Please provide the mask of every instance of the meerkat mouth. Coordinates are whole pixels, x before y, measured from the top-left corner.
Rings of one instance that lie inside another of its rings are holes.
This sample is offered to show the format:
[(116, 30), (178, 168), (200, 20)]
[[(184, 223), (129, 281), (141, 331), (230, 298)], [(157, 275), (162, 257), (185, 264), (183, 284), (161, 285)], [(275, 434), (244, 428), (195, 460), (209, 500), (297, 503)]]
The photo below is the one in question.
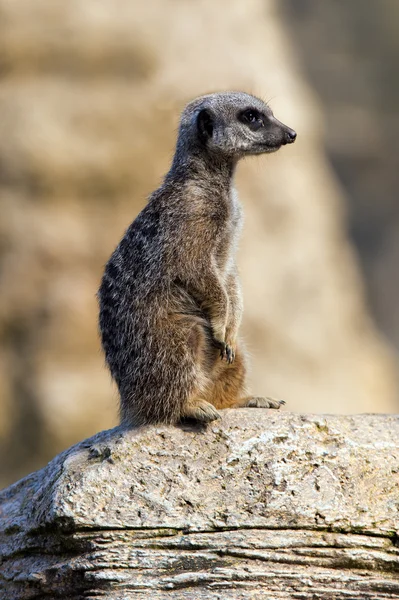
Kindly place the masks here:
[(270, 153), (278, 151), (281, 147), (283, 143), (276, 143), (272, 144), (262, 143), (264, 144), (259, 144), (258, 149), (259, 153)]

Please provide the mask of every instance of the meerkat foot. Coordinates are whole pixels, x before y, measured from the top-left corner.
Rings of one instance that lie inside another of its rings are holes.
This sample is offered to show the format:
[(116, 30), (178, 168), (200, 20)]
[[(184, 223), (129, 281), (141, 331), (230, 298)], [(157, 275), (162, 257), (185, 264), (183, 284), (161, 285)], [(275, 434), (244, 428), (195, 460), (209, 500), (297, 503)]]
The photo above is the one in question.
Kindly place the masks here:
[(220, 414), (212, 404), (206, 401), (200, 401), (195, 404), (186, 407), (182, 416), (183, 419), (193, 419), (201, 422), (206, 423), (213, 421), (220, 418), (221, 416)]
[(260, 408), (269, 408), (278, 409), (285, 404), (285, 400), (279, 400), (269, 397), (251, 397), (241, 406)]

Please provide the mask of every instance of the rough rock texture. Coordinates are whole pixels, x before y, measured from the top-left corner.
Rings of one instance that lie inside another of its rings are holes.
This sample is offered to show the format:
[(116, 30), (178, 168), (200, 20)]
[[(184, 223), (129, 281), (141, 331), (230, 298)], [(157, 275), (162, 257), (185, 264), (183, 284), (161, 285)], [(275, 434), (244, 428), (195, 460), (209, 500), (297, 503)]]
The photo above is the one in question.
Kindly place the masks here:
[(204, 430), (164, 427), (127, 431), (117, 428), (101, 433), (56, 457), (48, 466), (13, 485), (0, 495), (1, 599), (64, 598), (149, 598), (231, 598), (366, 599), (399, 598), (399, 417), (378, 415), (341, 416), (306, 416), (253, 409), (224, 411), (222, 420)]
[(243, 333), (252, 355), (253, 392), (284, 398), (292, 410), (316, 412), (393, 412), (397, 409), (398, 388), (393, 358), (369, 319), (356, 263), (346, 237), (342, 195), (325, 156), (322, 113), (297, 64), (296, 52), (274, 0), (178, 0), (118, 1), (116, 10), (114, 0), (35, 0), (0, 0), (0, 283), (0, 452), (10, 458), (0, 477), (6, 483), (36, 468), (62, 449), (100, 429), (116, 424), (117, 402), (99, 349), (95, 295), (105, 261), (168, 167), (173, 150), (179, 112), (189, 99), (204, 92), (232, 88), (257, 93), (269, 101), (277, 116), (298, 131), (297, 144), (274, 155), (241, 163), (236, 181), (246, 218), (239, 255), (245, 299)]

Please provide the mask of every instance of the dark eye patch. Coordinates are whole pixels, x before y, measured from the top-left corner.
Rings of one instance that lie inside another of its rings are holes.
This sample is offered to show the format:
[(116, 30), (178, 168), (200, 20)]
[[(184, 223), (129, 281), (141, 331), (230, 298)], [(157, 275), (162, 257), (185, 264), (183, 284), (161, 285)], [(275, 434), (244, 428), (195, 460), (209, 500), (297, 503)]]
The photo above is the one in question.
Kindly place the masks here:
[(247, 125), (253, 130), (256, 130), (264, 126), (265, 116), (261, 112), (256, 109), (246, 109), (238, 114), (238, 120)]

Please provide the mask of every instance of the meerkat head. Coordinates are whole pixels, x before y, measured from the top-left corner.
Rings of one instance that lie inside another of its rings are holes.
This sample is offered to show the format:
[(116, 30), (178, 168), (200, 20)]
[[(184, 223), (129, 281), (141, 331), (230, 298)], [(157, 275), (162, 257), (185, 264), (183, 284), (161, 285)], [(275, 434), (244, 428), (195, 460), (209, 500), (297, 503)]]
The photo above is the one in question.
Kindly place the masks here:
[(180, 136), (189, 139), (190, 146), (221, 158), (238, 159), (246, 155), (251, 155), (274, 152), (286, 144), (293, 143), (296, 138), (296, 132), (276, 119), (268, 105), (261, 100), (251, 95), (240, 92), (224, 92), (203, 96), (190, 103), (183, 112), (181, 121)]

